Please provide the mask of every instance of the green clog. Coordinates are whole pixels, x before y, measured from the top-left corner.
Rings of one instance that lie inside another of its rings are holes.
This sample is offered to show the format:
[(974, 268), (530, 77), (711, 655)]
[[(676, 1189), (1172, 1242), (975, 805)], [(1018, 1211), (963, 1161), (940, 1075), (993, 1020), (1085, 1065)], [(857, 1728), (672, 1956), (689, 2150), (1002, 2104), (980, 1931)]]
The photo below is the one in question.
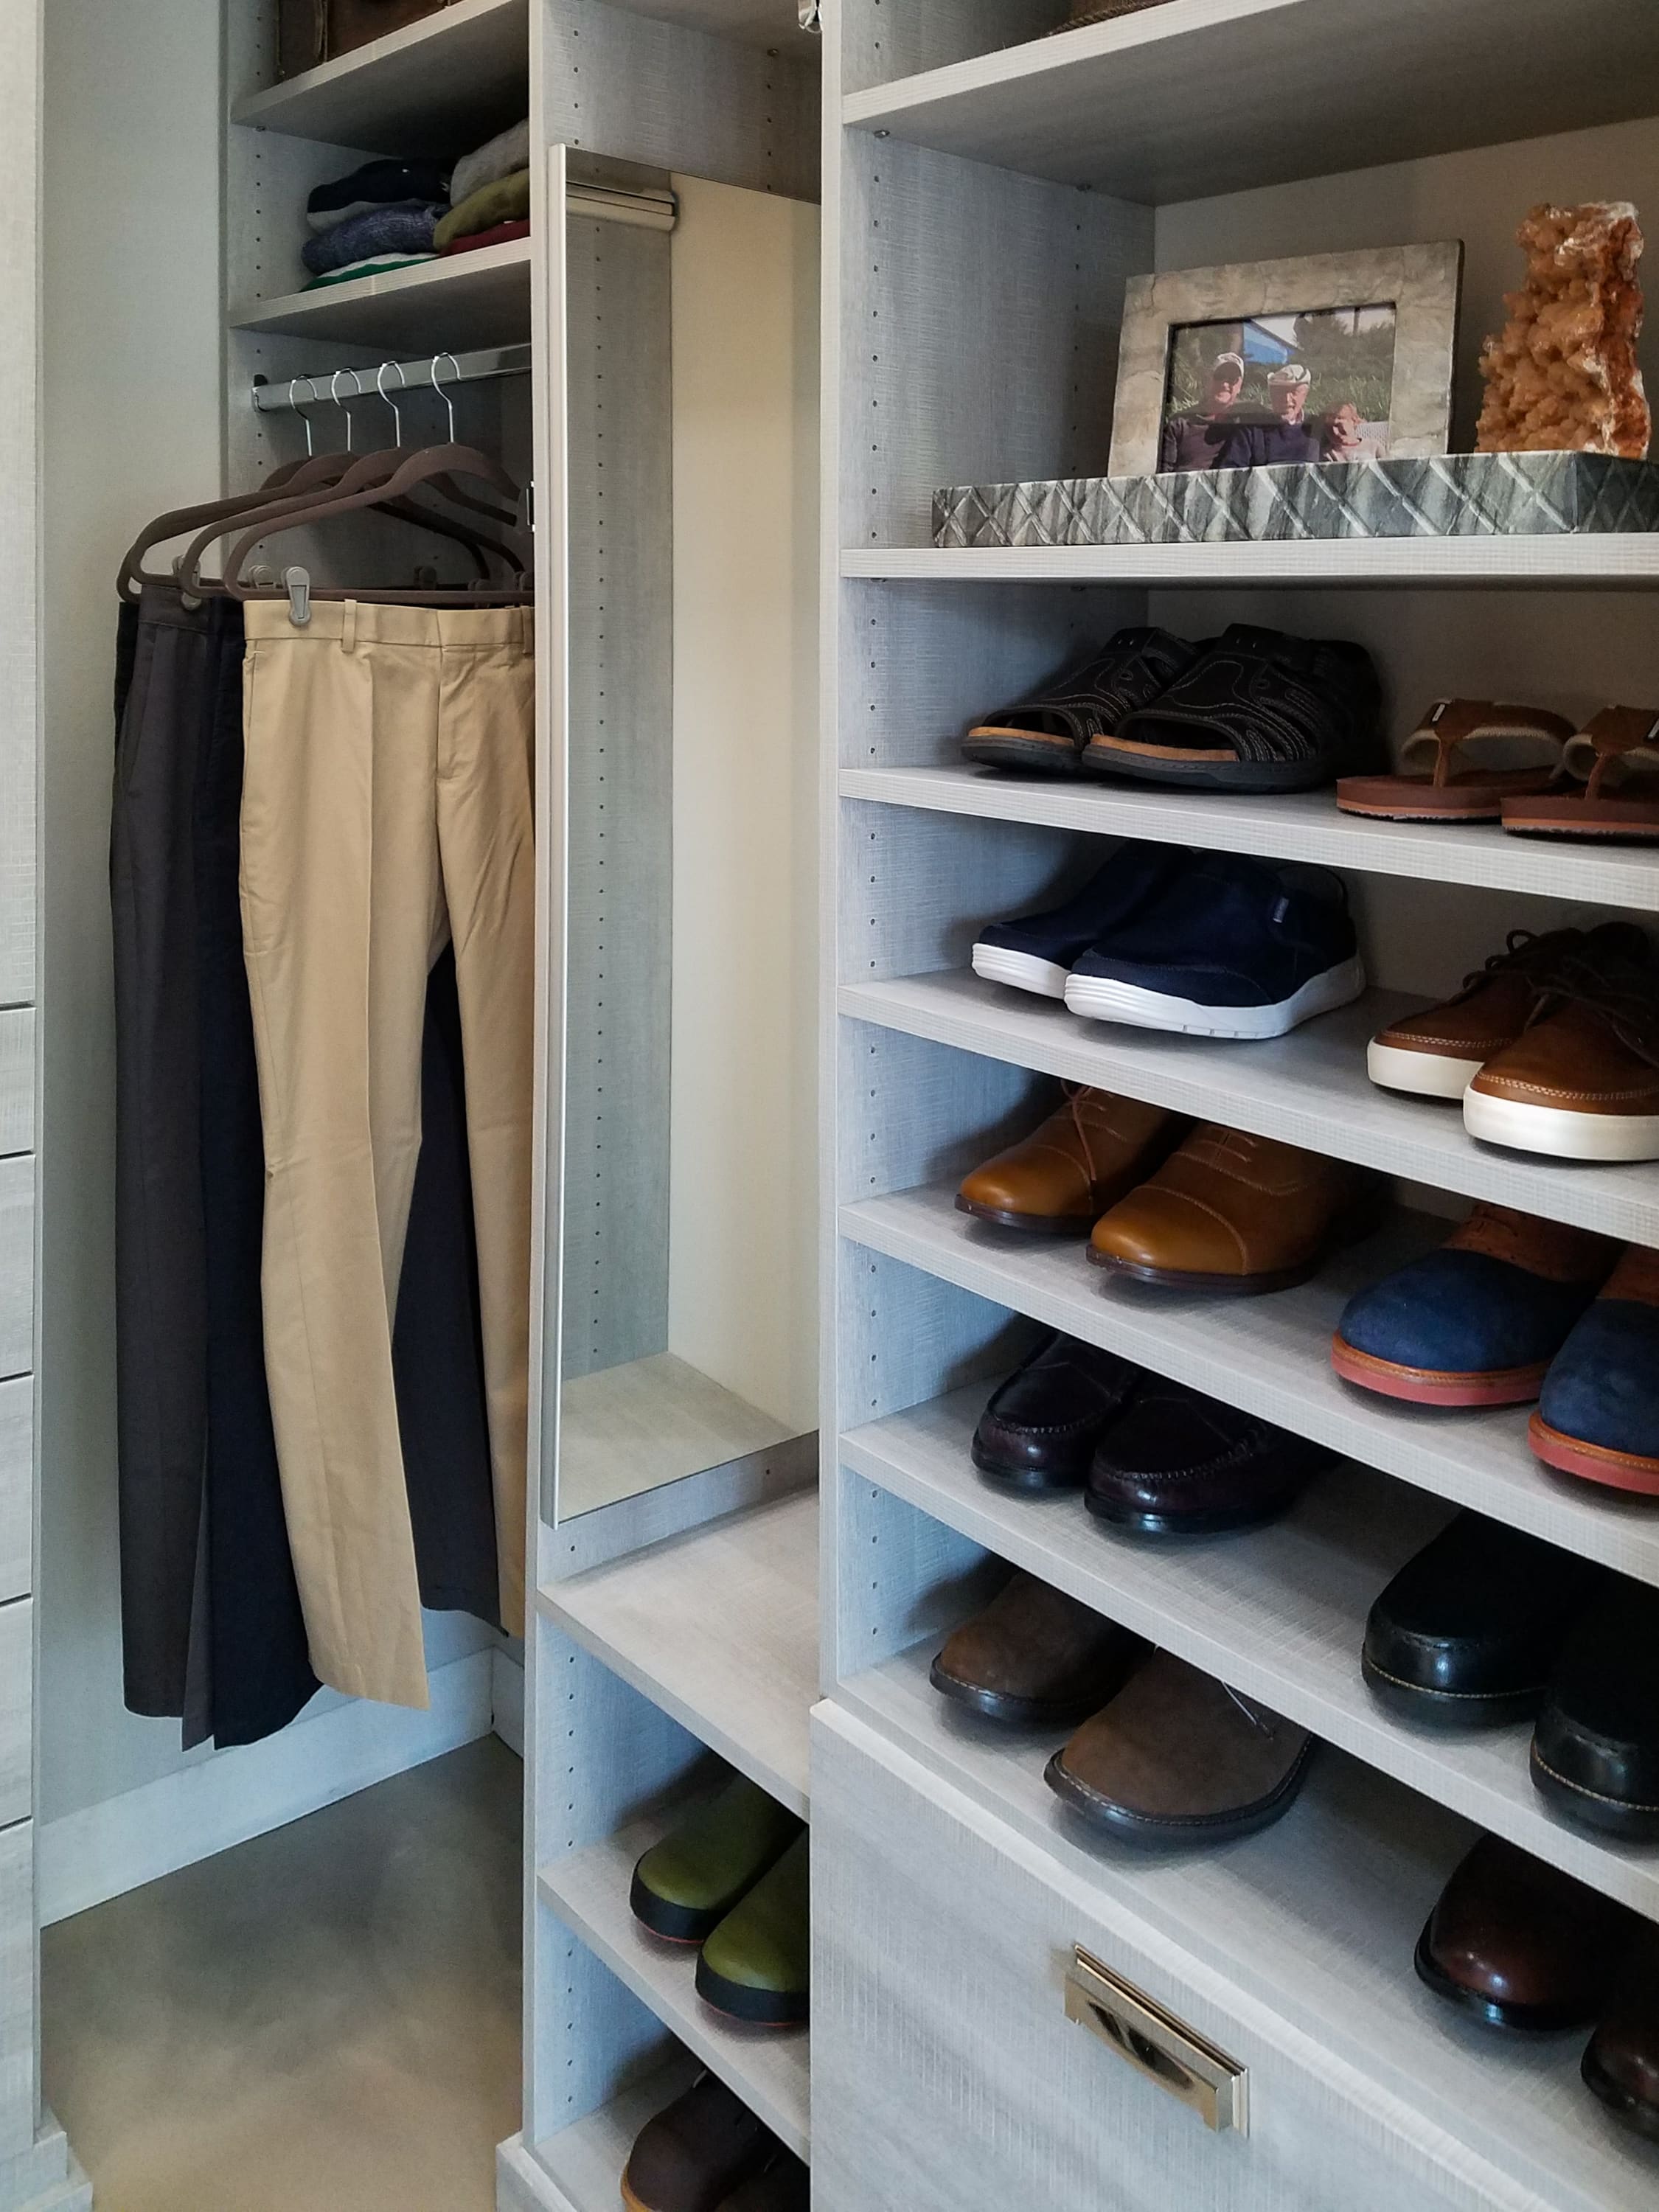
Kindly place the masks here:
[(742, 2021), (780, 2027), (805, 2021), (808, 2011), (810, 1942), (809, 1899), (809, 1836), (804, 1831), (779, 1861), (717, 1927), (704, 1945), (695, 1976), (699, 1994), (716, 2010)]
[(630, 1903), (634, 1916), (653, 1933), (670, 1942), (696, 1944), (707, 1939), (802, 1832), (802, 1822), (755, 1784), (739, 1776), (641, 1857), (632, 1880)]

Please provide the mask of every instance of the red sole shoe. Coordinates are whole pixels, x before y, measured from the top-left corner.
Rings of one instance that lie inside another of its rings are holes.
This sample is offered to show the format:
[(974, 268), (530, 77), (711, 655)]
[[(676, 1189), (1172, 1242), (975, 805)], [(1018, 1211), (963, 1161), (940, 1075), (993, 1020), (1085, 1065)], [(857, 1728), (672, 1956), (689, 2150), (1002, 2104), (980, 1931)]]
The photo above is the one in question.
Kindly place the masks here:
[(1348, 1344), (1339, 1334), (1331, 1340), (1332, 1364), (1341, 1379), (1373, 1392), (1411, 1403), (1455, 1408), (1486, 1407), (1530, 1402), (1539, 1397), (1549, 1363), (1545, 1362), (1512, 1370), (1465, 1373), (1419, 1369), (1368, 1355)]
[(1535, 1411), (1528, 1425), (1528, 1441), (1534, 1454), (1547, 1465), (1559, 1471), (1599, 1485), (1639, 1494), (1659, 1496), (1659, 1459), (1619, 1452), (1574, 1439), (1552, 1428)]

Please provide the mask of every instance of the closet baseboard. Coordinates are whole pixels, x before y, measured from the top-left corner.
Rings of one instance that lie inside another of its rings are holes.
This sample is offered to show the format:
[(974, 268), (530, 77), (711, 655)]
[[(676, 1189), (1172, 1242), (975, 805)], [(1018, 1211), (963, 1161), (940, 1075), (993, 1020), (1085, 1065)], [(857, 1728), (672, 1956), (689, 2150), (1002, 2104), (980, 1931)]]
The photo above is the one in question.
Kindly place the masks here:
[(40, 1917), (46, 1926), (291, 1822), (385, 1779), (492, 1733), (495, 1727), (495, 1652), (487, 1647), (431, 1671), (429, 1711), (416, 1712), (359, 1701), (339, 1703), (258, 1745), (222, 1752), (123, 1795), (41, 1825), (37, 1843)]
[(523, 1644), (516, 1641), (507, 1645), (499, 1645), (493, 1651), (493, 1731), (521, 1760), (525, 1755), (525, 1669)]

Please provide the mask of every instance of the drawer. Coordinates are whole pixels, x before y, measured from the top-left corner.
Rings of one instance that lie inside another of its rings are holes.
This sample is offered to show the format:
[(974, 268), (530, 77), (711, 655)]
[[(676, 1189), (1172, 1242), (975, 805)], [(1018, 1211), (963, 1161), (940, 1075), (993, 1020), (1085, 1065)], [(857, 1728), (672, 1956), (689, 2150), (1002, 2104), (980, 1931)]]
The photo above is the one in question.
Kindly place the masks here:
[(9, 2156), (33, 2141), (36, 2117), (34, 1997), (35, 1994), (34, 1929), (33, 1883), (33, 1823), (27, 1821), (0, 1832), (0, 2170)]
[(0, 1379), (26, 1374), (33, 1368), (34, 1155), (26, 1154), (0, 1159)]
[(32, 1516), (33, 1416), (33, 1378), (25, 1375), (0, 1382), (0, 1605), (29, 1593), (32, 1583)]
[(27, 1817), (32, 1810), (33, 1601), (24, 1598), (0, 1607), (0, 1828)]
[[(1406, 2132), (1399, 2107), (1360, 2109), (1350, 2075), (1316, 2071), (1318, 2053), (1287, 2027), (1277, 2040), (1265, 2033), (1262, 2009), (1169, 1945), (1140, 1924), (1109, 1925), (1087, 1890), (1027, 1843), (848, 1715), (820, 1706), (813, 1737), (812, 1826), (815, 1942), (812, 2071), (816, 2212), (860, 2212), (901, 2203), (912, 2212), (1447, 2212), (1497, 2201), (1456, 2190)], [(1199, 2083), (1207, 2062), (1194, 2034), (1217, 2056), (1243, 2067), (1245, 2131), (1214, 2131), (1170, 2087)], [(1152, 2018), (1099, 1983), (1115, 2031), (1091, 2033), (1067, 2015), (1067, 1984), (1079, 1947), (1156, 2008)], [(1178, 2034), (1160, 2031), (1157, 2013), (1172, 2017)]]

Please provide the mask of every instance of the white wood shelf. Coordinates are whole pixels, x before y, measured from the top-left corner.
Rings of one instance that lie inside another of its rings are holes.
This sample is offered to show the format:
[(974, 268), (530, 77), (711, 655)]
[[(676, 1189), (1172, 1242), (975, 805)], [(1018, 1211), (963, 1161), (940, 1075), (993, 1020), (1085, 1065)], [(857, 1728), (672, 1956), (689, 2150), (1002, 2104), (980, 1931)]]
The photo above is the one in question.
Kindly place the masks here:
[(1304, 585), (1311, 586), (1640, 588), (1659, 581), (1659, 534), (1584, 534), (1577, 535), (1311, 540), (1060, 548), (867, 547), (844, 550), (840, 571), (846, 580), (994, 582), (1102, 583), (1161, 586)]
[(809, 1808), (808, 1714), (818, 1693), (817, 1493), (811, 1490), (720, 1521), (540, 1590), (542, 1610), (585, 1649), (792, 1810), (805, 1818)]
[(668, 1819), (643, 1820), (602, 1844), (576, 1851), (539, 1870), (538, 1887), (546, 1904), (708, 2068), (713, 2069), (791, 2149), (804, 2159), (810, 2155), (809, 2035), (805, 2027), (778, 2031), (729, 2021), (706, 2005), (695, 1989), (696, 1948), (664, 1944), (640, 1926), (628, 1905), (632, 1873), (637, 1859), (666, 1832)]
[(532, 240), (522, 240), (245, 305), (232, 314), (231, 327), (246, 332), (284, 335), (403, 351), (423, 352), (439, 344), (459, 350), (524, 342), (530, 338)]
[(700, 2070), (695, 2061), (681, 2053), (641, 2084), (624, 2090), (599, 2109), (530, 2150), (520, 2142), (513, 2148), (513, 2164), (529, 2184), (544, 2187), (541, 2175), (533, 2171), (536, 2162), (574, 2212), (614, 2212), (621, 2202), (620, 2184), (635, 2142), (642, 2128), (689, 2087)]
[(977, 1223), (954, 1209), (954, 1185), (939, 1185), (843, 1206), (841, 1232), (852, 1241), (1231, 1403), (1442, 1498), (1470, 1507), (1650, 1583), (1659, 1583), (1659, 1515), (1642, 1502), (1548, 1474), (1527, 1448), (1525, 1407), (1448, 1412), (1408, 1407), (1342, 1384), (1329, 1366), (1328, 1340), (1347, 1297), (1444, 1231), (1407, 1217), (1334, 1262), (1310, 1284), (1262, 1297), (1219, 1298), (1115, 1285), (1086, 1261), (1082, 1243), (1028, 1239)]
[(232, 123), (386, 155), (454, 155), (469, 150), (529, 112), (529, 0), (458, 0), (439, 12), (340, 58), (238, 100), (232, 109)]
[(1389, 1775), (1642, 1912), (1659, 1920), (1659, 1855), (1610, 1845), (1552, 1816), (1529, 1778), (1530, 1723), (1463, 1735), (1412, 1729), (1391, 1720), (1364, 1688), (1359, 1662), (1366, 1615), (1387, 1583), (1447, 1522), (1444, 1505), (1372, 1471), (1347, 1464), (1318, 1478), (1286, 1518), (1261, 1530), (1205, 1540), (1134, 1540), (1088, 1518), (1079, 1497), (1013, 1497), (978, 1476), (969, 1455), (975, 1425), (994, 1386), (981, 1383), (848, 1433), (841, 1444), (843, 1464), (965, 1535)]
[(1204, 1121), (1211, 1119), (1413, 1181), (1659, 1247), (1659, 1164), (1585, 1166), (1480, 1145), (1466, 1133), (1457, 1102), (1414, 1099), (1376, 1087), (1366, 1073), (1365, 1043), (1387, 1022), (1430, 1002), (1395, 993), (1375, 992), (1279, 1039), (1251, 1042), (1183, 1036), (1073, 1016), (1060, 1003), (986, 982), (968, 970), (841, 986), (837, 1003), (842, 1014), (1071, 1081), (1146, 1101)]
[(1115, 1904), (1153, 1924), (1380, 2088), (1512, 2179), (1512, 2205), (1548, 2205), (1553, 2212), (1611, 2212), (1649, 2202), (1659, 2178), (1659, 2154), (1612, 2124), (1577, 2076), (1586, 2033), (1504, 2038), (1468, 2021), (1417, 1982), (1413, 1949), (1441, 1887), (1474, 1834), (1457, 1817), (1328, 1749), (1321, 1753), (1291, 1813), (1259, 1835), (1212, 1851), (1152, 1854), (1091, 1836), (1060, 1804), (1042, 1779), (1045, 1759), (1064, 1735), (1001, 1729), (949, 1707), (927, 1682), (931, 1643), (850, 1680), (836, 1694), (841, 1704), (1097, 1889), (1107, 1910)]
[(1659, 64), (1659, 18), (1649, 0), (1577, 0), (1570, 10), (1547, 0), (1369, 0), (1357, 9), (1351, 0), (1170, 0), (1140, 15), (1021, 46), (848, 96), (843, 121), (920, 146), (1147, 204), (1182, 201), (1649, 114)]
[(991, 820), (1002, 820), (1316, 864), (1350, 870), (1659, 912), (1659, 854), (1640, 848), (1523, 838), (1490, 826), (1451, 830), (1363, 819), (1340, 812), (1330, 790), (1256, 798), (1145, 788), (1100, 780), (1024, 778), (957, 763), (930, 767), (848, 768), (839, 773), (842, 797)]

